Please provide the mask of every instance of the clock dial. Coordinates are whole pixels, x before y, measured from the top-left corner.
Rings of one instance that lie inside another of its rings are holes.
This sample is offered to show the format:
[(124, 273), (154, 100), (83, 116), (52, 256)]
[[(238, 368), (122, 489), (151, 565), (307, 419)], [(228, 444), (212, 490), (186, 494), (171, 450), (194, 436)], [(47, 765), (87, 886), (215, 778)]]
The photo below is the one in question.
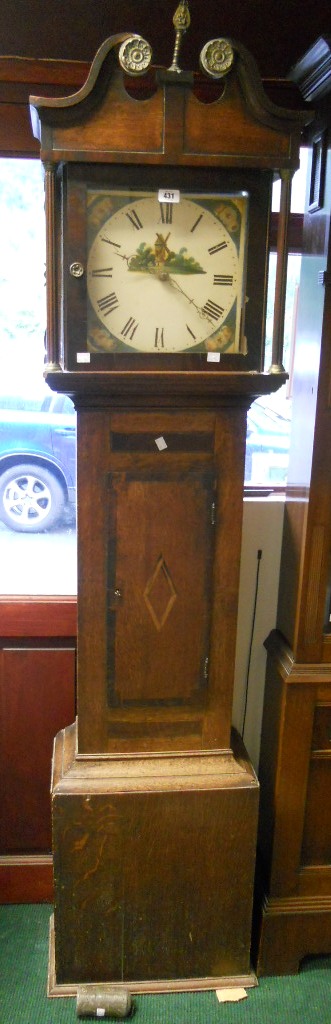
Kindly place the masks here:
[(130, 351), (156, 353), (176, 353), (188, 351), (240, 351), (242, 334), (247, 198), (245, 194), (209, 196), (178, 194), (179, 202), (160, 202), (157, 193), (90, 192), (88, 196), (89, 251), (87, 270), (87, 283), (89, 300), (88, 321), (88, 345), (91, 351)]

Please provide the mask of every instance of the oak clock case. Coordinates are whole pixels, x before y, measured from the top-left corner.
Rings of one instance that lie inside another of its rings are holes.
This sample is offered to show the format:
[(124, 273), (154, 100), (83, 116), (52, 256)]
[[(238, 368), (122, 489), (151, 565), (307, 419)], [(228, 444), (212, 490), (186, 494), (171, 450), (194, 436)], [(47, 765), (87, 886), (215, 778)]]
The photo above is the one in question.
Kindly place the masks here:
[[(144, 176), (151, 187), (143, 191), (136, 188), (137, 171), (102, 166), (85, 168), (74, 164), (58, 171), (63, 249), (58, 252), (58, 274), (62, 313), (61, 363), (63, 368), (78, 372), (118, 369), (192, 369), (198, 372), (213, 363), (209, 353), (220, 353), (222, 367), (260, 370), (264, 346), (263, 319), (264, 315), (268, 224), (272, 177), (269, 171), (262, 171), (258, 178), (250, 172), (212, 173), (146, 169)], [(169, 179), (181, 185), (173, 190), (174, 201), (167, 200)]]
[(100, 48), (85, 86), (71, 98), (33, 101), (46, 176), (49, 253), (47, 379), (53, 388), (72, 395), (78, 412), (78, 721), (57, 736), (54, 747), (52, 788), (55, 909), (50, 955), (52, 994), (72, 994), (73, 987), (87, 983), (119, 983), (141, 991), (255, 984), (250, 962), (252, 900), (259, 786), (246, 753), (231, 727), (247, 410), (254, 397), (276, 391), (284, 379), (278, 345), (272, 374), (263, 374), (264, 322), (271, 190), (274, 172), (296, 168), (301, 118), (275, 107), (266, 99), (254, 63), (242, 46), (229, 44), (220, 52), (234, 51), (226, 88), (220, 87), (207, 104), (195, 94), (193, 76), (165, 70), (156, 74), (151, 92), (141, 102), (130, 95), (117, 64), (116, 49), (124, 37), (113, 37)]

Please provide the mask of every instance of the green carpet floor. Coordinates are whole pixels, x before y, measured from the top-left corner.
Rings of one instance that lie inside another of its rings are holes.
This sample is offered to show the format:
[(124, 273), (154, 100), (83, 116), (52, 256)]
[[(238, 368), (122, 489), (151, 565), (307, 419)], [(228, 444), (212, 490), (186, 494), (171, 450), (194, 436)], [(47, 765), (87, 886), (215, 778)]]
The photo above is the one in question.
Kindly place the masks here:
[[(331, 957), (306, 961), (298, 976), (261, 979), (258, 988), (249, 990), (247, 999), (239, 1004), (219, 1004), (213, 992), (200, 993), (135, 996), (135, 1024), (331, 1024)], [(43, 905), (5, 906), (0, 908), (0, 1024), (73, 1024), (76, 1020), (76, 999), (58, 998), (49, 1000), (46, 995), (46, 986), (48, 955), (48, 929), (51, 907)]]

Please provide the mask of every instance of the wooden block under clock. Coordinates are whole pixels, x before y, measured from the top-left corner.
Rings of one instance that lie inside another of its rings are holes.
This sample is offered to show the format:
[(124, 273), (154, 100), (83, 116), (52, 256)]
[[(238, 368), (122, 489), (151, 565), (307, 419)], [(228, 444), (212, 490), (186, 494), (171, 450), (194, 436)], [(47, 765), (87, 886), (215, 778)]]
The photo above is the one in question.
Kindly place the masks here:
[(214, 987), (229, 981), (249, 985), (256, 983), (250, 967), (251, 918), (258, 801), (258, 782), (243, 750), (237, 758), (230, 749), (212, 754), (156, 755), (145, 757), (75, 758), (76, 726), (72, 726), (57, 735), (54, 751), (52, 799), (53, 809), (55, 902), (55, 994), (68, 993), (81, 983), (126, 983), (132, 991)]

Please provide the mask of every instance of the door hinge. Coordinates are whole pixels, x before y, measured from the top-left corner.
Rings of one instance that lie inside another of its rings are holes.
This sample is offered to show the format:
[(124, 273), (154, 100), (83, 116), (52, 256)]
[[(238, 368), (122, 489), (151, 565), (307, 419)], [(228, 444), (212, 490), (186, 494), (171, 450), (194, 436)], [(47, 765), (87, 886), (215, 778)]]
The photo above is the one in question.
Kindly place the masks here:
[(212, 501), (211, 508), (211, 525), (213, 525), (213, 527), (216, 523), (216, 501)]
[(329, 272), (325, 269), (326, 270), (320, 271), (318, 273), (318, 284), (324, 286), (329, 286), (331, 283), (331, 273)]
[(203, 674), (204, 676), (204, 680), (206, 681), (208, 680), (209, 666), (209, 657), (207, 656), (205, 657)]

